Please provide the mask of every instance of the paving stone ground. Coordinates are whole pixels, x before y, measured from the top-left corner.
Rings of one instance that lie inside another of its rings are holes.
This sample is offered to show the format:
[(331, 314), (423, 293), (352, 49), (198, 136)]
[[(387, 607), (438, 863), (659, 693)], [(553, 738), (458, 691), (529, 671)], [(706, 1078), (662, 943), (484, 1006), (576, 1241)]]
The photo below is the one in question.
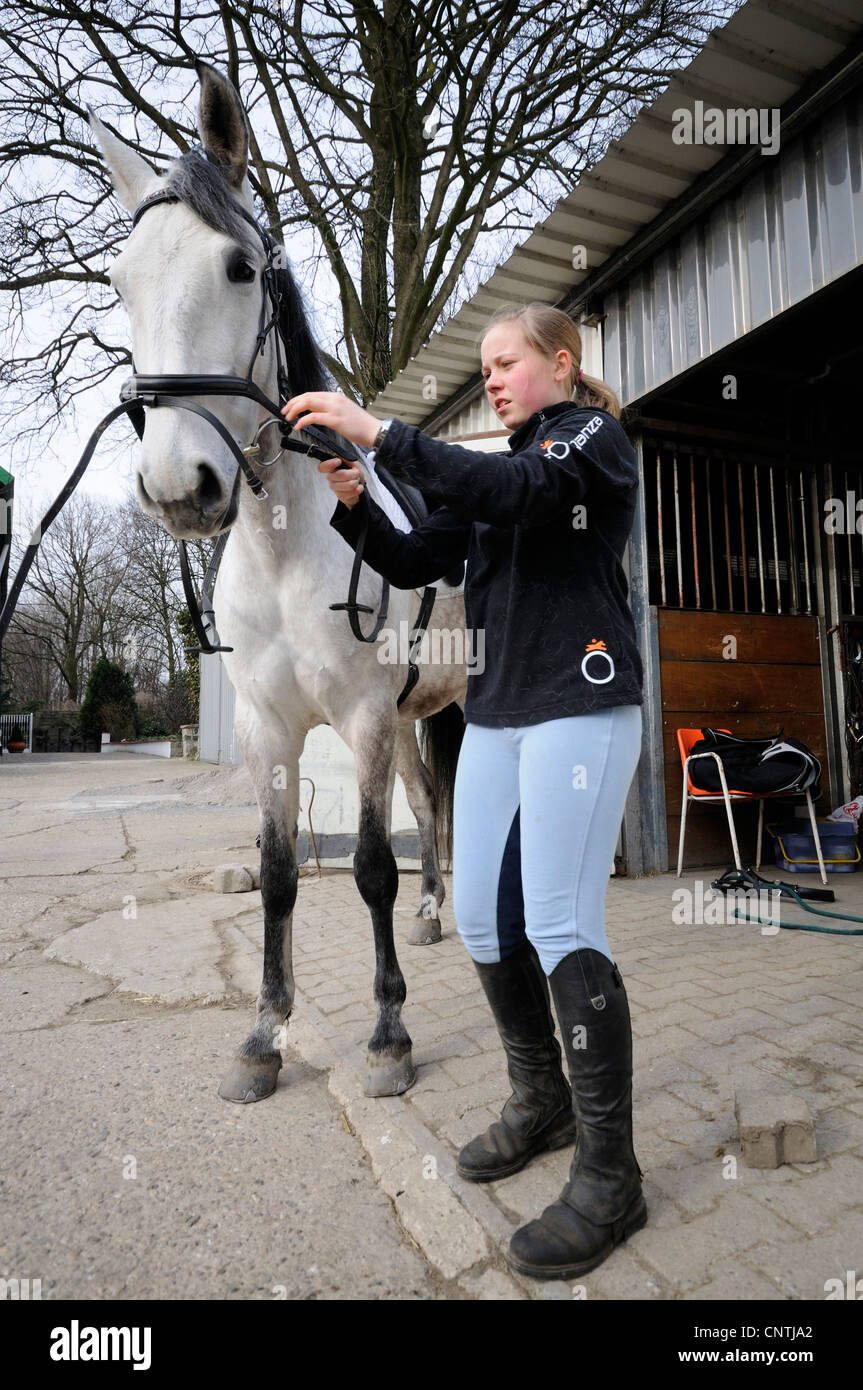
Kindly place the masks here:
[[(823, 935), (732, 920), (705, 924), (685, 920), (685, 893), (707, 888), (718, 868), (694, 875), (610, 880), (607, 905), (608, 936), (628, 990), (634, 1031), (634, 1133), (649, 1210), (648, 1225), (579, 1283), (539, 1283), (510, 1275), (500, 1253), (511, 1231), (556, 1198), (568, 1174), (569, 1152), (548, 1155), (505, 1182), (479, 1186), (458, 1180), (453, 1167), (459, 1147), (495, 1119), (509, 1091), (500, 1043), (471, 962), (455, 931), (449, 875), (440, 944), (414, 948), (405, 940), (419, 902), (419, 874), (401, 871), (396, 912), (397, 945), (409, 992), (404, 1012), (419, 1070), (416, 1086), (400, 1099), (372, 1100), (362, 1096), (362, 1057), (373, 1026), (373, 950), (369, 918), (349, 870), (302, 873), (294, 917), (294, 955), (298, 994), (286, 1041), (310, 1065), (329, 1068), (330, 1090), (370, 1155), (375, 1177), (432, 1268), (469, 1298), (821, 1300), (827, 1281), (863, 1275), (863, 937)], [(0, 771), (4, 827), (17, 817), (15, 841), (4, 845), (0, 981), (12, 1019), (22, 1004), (25, 976), (62, 962), (43, 1008), (72, 1010), (94, 989), (125, 998), (233, 1008), (239, 1043), (250, 1020), (261, 973), (261, 894), (215, 894), (205, 886), (205, 873), (221, 862), (251, 862), (256, 817), (248, 807), (189, 806), (173, 781), (179, 768), (148, 759), (74, 769), (58, 760)], [(734, 1092), (739, 1085), (803, 1099), (816, 1123), (817, 1160), (770, 1170), (746, 1168), (735, 1128)], [(863, 875), (831, 876), (838, 910), (863, 915)], [(276, 1095), (256, 1109), (279, 1119), (292, 1102), (284, 1071)], [(783, 921), (807, 921), (804, 911), (785, 903)], [(29, 1027), (40, 1027), (39, 1003), (28, 999)], [(216, 1090), (222, 1068), (200, 1077)], [(195, 776), (195, 765), (182, 765), (182, 778)], [(766, 876), (790, 877), (767, 865)]]

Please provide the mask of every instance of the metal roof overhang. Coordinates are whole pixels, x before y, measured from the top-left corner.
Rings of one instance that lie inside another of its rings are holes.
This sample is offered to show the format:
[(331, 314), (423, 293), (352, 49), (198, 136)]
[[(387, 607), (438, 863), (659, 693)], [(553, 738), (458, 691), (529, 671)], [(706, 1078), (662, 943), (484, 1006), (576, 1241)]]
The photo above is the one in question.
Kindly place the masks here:
[[(590, 298), (610, 288), (747, 175), (763, 156), (759, 145), (736, 147), (728, 154), (722, 145), (674, 145), (671, 138), (673, 111), (697, 101), (723, 109), (780, 108), (783, 139), (787, 139), (862, 80), (863, 64), (860, 0), (806, 0), (806, 6), (785, 0), (748, 0), (724, 27), (715, 31), (692, 63), (674, 77), (660, 99), (640, 112), (626, 134), (611, 143), (602, 160), (582, 175), (578, 185), (432, 337), (370, 405), (378, 414), (397, 417), (432, 432), (482, 391), (482, 378), (477, 368), (479, 338), (489, 316), (504, 304), (535, 299), (557, 305), (575, 316), (591, 310)], [(422, 382), (432, 375), (443, 398), (429, 411)], [(572, 269), (573, 245), (586, 245), (588, 266), (581, 274)]]

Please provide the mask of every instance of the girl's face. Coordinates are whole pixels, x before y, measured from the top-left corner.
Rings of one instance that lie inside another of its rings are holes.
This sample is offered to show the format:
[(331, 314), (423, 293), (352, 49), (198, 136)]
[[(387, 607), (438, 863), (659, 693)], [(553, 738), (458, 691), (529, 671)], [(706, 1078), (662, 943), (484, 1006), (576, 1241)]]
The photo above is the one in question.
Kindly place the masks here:
[(514, 429), (537, 411), (555, 402), (571, 398), (569, 386), (572, 357), (566, 349), (561, 349), (551, 358), (543, 357), (527, 344), (517, 321), (505, 321), (489, 330), (481, 344), (482, 371), (489, 402), (508, 429)]

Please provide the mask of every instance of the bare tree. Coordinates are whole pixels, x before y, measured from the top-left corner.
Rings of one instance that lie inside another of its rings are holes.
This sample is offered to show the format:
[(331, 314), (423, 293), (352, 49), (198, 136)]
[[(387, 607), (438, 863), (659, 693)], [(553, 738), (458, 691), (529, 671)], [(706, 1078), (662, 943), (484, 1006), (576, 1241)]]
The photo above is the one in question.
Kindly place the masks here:
[[(134, 496), (130, 495), (116, 510), (117, 535), (128, 561), (123, 583), (124, 608), (129, 617), (133, 648), (129, 655), (127, 668), (134, 675), (136, 687), (156, 694), (161, 692), (165, 683), (171, 685), (188, 664), (177, 617), (185, 608), (177, 544), (157, 521), (141, 511)], [(189, 540), (187, 547), (191, 569), (200, 596), (200, 582), (213, 544)]]
[(90, 667), (101, 655), (113, 659), (121, 656), (134, 619), (122, 590), (130, 559), (116, 543), (115, 509), (85, 494), (75, 494), (43, 537), (29, 575), (27, 587), (11, 624), (4, 647), (4, 656), (13, 669), (27, 647), (18, 648), (18, 638), (37, 643), (62, 682), (62, 698), (79, 701)]
[[(190, 664), (178, 620), (185, 607), (177, 545), (161, 525), (141, 512), (132, 493), (120, 504), (101, 503), (82, 493), (72, 498), (43, 539), (4, 647), (4, 656), (18, 701), (38, 701), (47, 707), (82, 698), (89, 672), (99, 655), (118, 661), (133, 678), (136, 690), (163, 699)], [(213, 542), (189, 541), (187, 547), (193, 581), (198, 595)]]
[[(321, 261), (337, 286), (342, 318), (326, 361), (341, 388), (366, 403), (407, 363), (471, 287), (468, 277), (482, 278), (574, 184), (603, 148), (699, 49), (714, 26), (738, 7), (739, 0), (590, 0), (572, 5), (544, 0), (295, 0), (214, 0), (203, 5), (186, 0), (17, 0), (0, 6), (0, 45), (4, 74), (0, 152), (3, 203), (0, 221), (0, 284), (7, 292), (6, 410), (18, 414), (19, 433), (55, 427), (59, 411), (79, 393), (131, 360), (104, 267), (127, 231), (84, 118), (87, 101), (155, 167), (195, 142), (193, 61), (198, 54), (226, 70), (242, 94), (252, 125), (250, 176), (267, 223), (293, 250), (299, 229), (313, 229), (317, 247), (298, 275), (308, 285)], [(22, 330), (30, 314), (49, 308), (57, 326), (32, 348)]]
[(9, 683), (11, 694), (11, 708), (19, 710), (31, 705), (43, 708), (55, 708), (67, 697), (66, 685), (40, 639), (19, 631), (11, 634), (3, 649), (3, 684)]

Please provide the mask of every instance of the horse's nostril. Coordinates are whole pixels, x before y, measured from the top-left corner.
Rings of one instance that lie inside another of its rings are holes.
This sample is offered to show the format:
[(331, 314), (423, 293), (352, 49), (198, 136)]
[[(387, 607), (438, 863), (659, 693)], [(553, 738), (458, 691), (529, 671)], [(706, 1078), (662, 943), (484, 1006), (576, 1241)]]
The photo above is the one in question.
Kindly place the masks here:
[(136, 479), (139, 501), (141, 505), (148, 504), (156, 511), (157, 505), (148, 492), (145, 485), (141, 473), (136, 473)]
[(222, 487), (218, 477), (210, 466), (202, 462), (198, 467), (200, 481), (197, 494), (198, 504), (202, 513), (210, 512), (224, 505), (224, 501)]

